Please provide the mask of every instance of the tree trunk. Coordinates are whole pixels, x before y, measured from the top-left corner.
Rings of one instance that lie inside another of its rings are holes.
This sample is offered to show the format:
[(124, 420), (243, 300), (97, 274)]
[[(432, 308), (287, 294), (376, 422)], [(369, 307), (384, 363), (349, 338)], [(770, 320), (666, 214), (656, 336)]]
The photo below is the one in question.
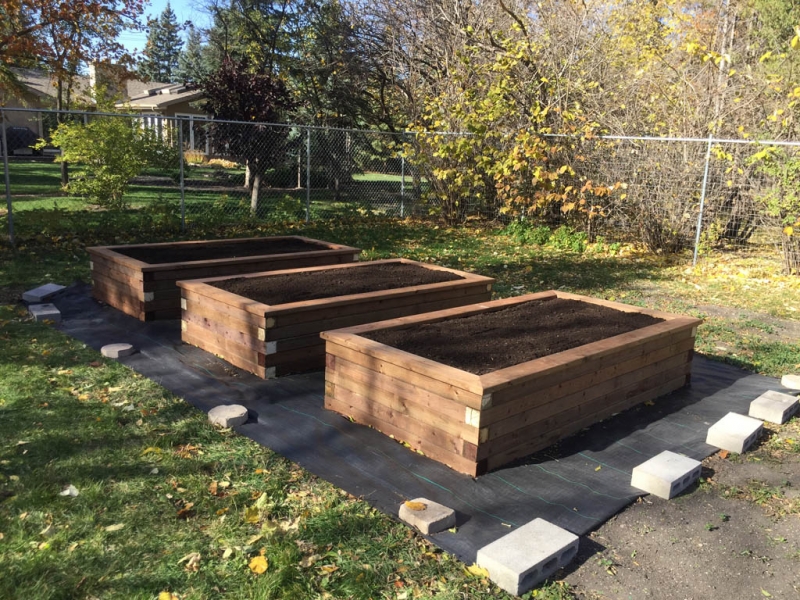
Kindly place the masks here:
[(784, 268), (785, 273), (789, 275), (800, 275), (800, 239), (796, 236), (789, 236), (782, 233), (781, 240)]
[(252, 217), (256, 217), (258, 208), (259, 194), (260, 187), (262, 174), (259, 171), (252, 173), (253, 182), (251, 196), (251, 207), (250, 211)]
[(245, 160), (245, 171), (244, 188), (246, 189), (250, 189), (251, 183), (251, 172), (249, 162), (249, 160)]

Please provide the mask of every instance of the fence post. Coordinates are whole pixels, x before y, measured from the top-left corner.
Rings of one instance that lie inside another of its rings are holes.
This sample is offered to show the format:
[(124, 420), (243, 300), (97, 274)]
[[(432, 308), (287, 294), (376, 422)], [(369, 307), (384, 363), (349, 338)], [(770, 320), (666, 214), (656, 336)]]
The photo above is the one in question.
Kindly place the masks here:
[(181, 221), (181, 231), (185, 231), (185, 196), (184, 173), (184, 153), (183, 149), (184, 145), (183, 136), (182, 121), (180, 117), (176, 117), (176, 122), (178, 126), (178, 146), (180, 170), (180, 193), (181, 201), (180, 199)]
[(700, 239), (702, 227), (702, 223), (709, 171), (710, 156), (713, 140), (713, 133), (709, 134), (707, 149), (705, 159), (704, 173), (702, 185), (700, 204), (694, 247), (692, 267), (695, 267), (697, 262)]
[(400, 217), (404, 219), (404, 207), (405, 185), (405, 159), (404, 154), (401, 157), (401, 193), (400, 200), (401, 198), (400, 209)]
[(0, 108), (0, 128), (2, 131), (2, 148), (4, 171), (5, 187), (5, 191), (7, 207), (8, 228), (9, 234), (9, 241), (12, 247), (15, 245), (13, 214), (10, 190), (10, 179), (6, 128), (5, 119), (5, 112)]
[(311, 129), (307, 128), (306, 147), (306, 197), (305, 220), (307, 224), (310, 220), (310, 200), (311, 178)]

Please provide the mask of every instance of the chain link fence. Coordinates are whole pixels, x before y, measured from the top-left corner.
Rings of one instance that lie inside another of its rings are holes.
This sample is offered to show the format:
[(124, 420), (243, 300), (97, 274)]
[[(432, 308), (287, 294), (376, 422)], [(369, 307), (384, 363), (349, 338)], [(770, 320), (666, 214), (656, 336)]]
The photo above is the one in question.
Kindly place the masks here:
[[(144, 132), (173, 154), (167, 163), (140, 169), (128, 182), (118, 207), (154, 218), (179, 220), (182, 227), (211, 223), (227, 224), (254, 221), (295, 221), (379, 215), (394, 217), (438, 215), (440, 209), (427, 186), (435, 175), (436, 160), (414, 161), (419, 148), (414, 134), (209, 120), (201, 115), (162, 116), (68, 112), (60, 120), (92, 129), (98, 148), (108, 148), (97, 160), (109, 161), (119, 153), (109, 125), (123, 123), (132, 130)], [(654, 252), (692, 251), (694, 258), (721, 251), (777, 248), (788, 271), (800, 271), (800, 251), (797, 246), (800, 212), (800, 143), (733, 140), (609, 136), (572, 140), (568, 160), (573, 169), (575, 186), (608, 186), (610, 193), (592, 196), (584, 205), (566, 211), (567, 203), (549, 202), (543, 208), (514, 213), (533, 226), (555, 230), (563, 225), (593, 241), (642, 243)], [(59, 120), (54, 111), (2, 109), (2, 148), (9, 238), (14, 239), (14, 216), (35, 210), (81, 211), (103, 209), (103, 201), (76, 197), (62, 183), (58, 149), (50, 143)], [(488, 194), (466, 200), (461, 216), (507, 221), (512, 217)], [(69, 184), (94, 175), (71, 165)]]

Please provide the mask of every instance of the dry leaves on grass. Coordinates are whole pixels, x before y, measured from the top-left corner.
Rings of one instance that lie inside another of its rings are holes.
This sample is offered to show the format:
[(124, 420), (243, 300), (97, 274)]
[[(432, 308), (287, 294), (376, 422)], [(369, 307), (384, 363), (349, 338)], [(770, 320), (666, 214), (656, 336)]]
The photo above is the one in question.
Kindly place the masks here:
[(200, 553), (196, 552), (192, 552), (179, 560), (177, 564), (186, 563), (183, 568), (187, 571), (192, 572), (197, 572), (199, 568), (201, 557)]
[(489, 573), (487, 569), (481, 567), (476, 564), (474, 564), (465, 568), (465, 574), (472, 577), (485, 578), (489, 578)]

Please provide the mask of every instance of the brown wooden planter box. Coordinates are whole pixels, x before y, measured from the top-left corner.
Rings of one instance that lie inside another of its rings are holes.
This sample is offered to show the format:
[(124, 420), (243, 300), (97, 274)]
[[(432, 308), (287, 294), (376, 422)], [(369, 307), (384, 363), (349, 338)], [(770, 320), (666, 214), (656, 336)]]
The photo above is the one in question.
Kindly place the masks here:
[(232, 364), (263, 378), (269, 378), (286, 374), (324, 369), (325, 363), (325, 342), (319, 337), (321, 331), (482, 302), (490, 299), (494, 279), (473, 274), (403, 259), (388, 260), (245, 275), (244, 277), (264, 277), (332, 269), (354, 269), (382, 263), (403, 263), (458, 274), (464, 279), (357, 294), (274, 305), (267, 305), (215, 287), (208, 283), (227, 279), (223, 277), (177, 282), (182, 292), (182, 340), (219, 356)]
[[(477, 476), (517, 458), (526, 456), (611, 415), (676, 390), (689, 382), (695, 337), (700, 320), (557, 291), (550, 291), (337, 330), (324, 332), (327, 356), (325, 406), (384, 432), (460, 472)], [(358, 334), (419, 323), (429, 323), (496, 310), (519, 303), (558, 297), (597, 304), (627, 312), (642, 312), (665, 320), (659, 323), (576, 348), (495, 371), (480, 376), (387, 346)]]
[[(352, 262), (359, 259), (360, 249), (298, 236), (279, 236), (263, 238), (241, 238), (237, 239), (93, 247), (88, 248), (92, 273), (93, 297), (143, 321), (179, 318), (181, 313), (180, 304), (180, 291), (176, 285), (178, 280), (249, 273)], [(263, 241), (265, 245), (282, 240), (295, 240), (321, 246), (319, 250), (274, 254), (266, 254), (214, 259), (152, 264), (126, 256), (120, 252), (132, 249), (171, 249), (190, 250), (195, 247), (206, 249), (216, 246), (225, 246)]]

